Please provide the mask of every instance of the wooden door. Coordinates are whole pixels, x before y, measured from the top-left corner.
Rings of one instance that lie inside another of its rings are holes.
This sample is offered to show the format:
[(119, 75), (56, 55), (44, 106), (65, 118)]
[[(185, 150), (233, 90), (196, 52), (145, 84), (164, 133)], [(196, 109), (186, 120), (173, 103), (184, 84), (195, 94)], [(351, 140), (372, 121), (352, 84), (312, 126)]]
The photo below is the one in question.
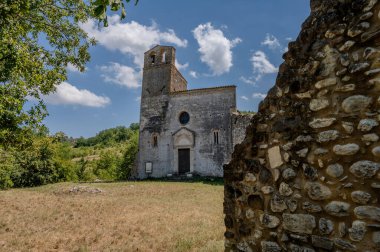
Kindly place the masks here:
[(189, 172), (190, 172), (190, 149), (178, 149), (178, 168), (179, 174), (183, 174)]

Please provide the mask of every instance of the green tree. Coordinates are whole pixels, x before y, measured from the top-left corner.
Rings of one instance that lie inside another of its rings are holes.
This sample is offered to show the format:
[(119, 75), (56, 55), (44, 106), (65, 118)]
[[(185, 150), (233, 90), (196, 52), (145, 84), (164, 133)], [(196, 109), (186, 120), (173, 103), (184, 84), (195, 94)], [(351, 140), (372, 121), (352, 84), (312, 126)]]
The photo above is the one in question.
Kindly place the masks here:
[[(92, 5), (95, 18), (96, 17), (101, 21), (103, 22), (104, 26), (108, 26), (107, 15), (107, 10), (109, 9), (113, 11), (118, 11), (120, 10), (121, 19), (124, 19), (126, 16), (126, 12), (124, 2), (124, 0), (95, 0), (91, 3)], [(140, 0), (135, 0), (135, 5), (137, 5), (139, 1)], [(125, 2), (129, 3), (131, 1), (129, 0), (125, 0)]]
[[(95, 44), (94, 40), (88, 39), (87, 34), (80, 28), (79, 23), (86, 21), (91, 11), (90, 7), (84, 1), (72, 0), (3, 0), (0, 4), (0, 145), (6, 147), (25, 142), (32, 130), (40, 126), (42, 120), (47, 114), (46, 108), (41, 97), (55, 90), (56, 86), (66, 80), (66, 68), (69, 63), (81, 70), (85, 68), (85, 64), (90, 58), (88, 51), (90, 44)], [(25, 105), (28, 99), (33, 100), (33, 104), (27, 110)]]
[(123, 159), (121, 165), (118, 167), (117, 172), (117, 176), (119, 180), (124, 180), (129, 179), (133, 170), (135, 163), (138, 151), (138, 142), (139, 134), (136, 130), (129, 140), (126, 147), (125, 151), (123, 155)]
[[(41, 95), (46, 95), (54, 91), (57, 85), (66, 80), (67, 76), (66, 67), (70, 63), (83, 72), (86, 63), (90, 58), (88, 50), (89, 46), (96, 43), (94, 39), (89, 39), (86, 34), (79, 26), (80, 22), (84, 22), (90, 17), (94, 17), (107, 26), (107, 9), (114, 11), (121, 11), (121, 18), (126, 18), (124, 3), (131, 0), (1, 0), (0, 5), (0, 147), (7, 148), (14, 146), (24, 147), (31, 143), (31, 133), (41, 127), (43, 118), (48, 114)], [(33, 102), (27, 104), (28, 100)], [(134, 0), (137, 5), (138, 0)]]

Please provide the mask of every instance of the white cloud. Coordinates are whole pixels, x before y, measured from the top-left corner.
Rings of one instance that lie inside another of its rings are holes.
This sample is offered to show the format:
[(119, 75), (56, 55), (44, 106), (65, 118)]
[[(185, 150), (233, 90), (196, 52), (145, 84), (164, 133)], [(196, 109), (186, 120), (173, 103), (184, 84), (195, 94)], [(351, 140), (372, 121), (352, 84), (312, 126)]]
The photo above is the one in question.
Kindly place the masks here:
[(241, 99), (246, 100), (246, 101), (250, 99), (249, 98), (245, 96), (241, 96)]
[(177, 61), (177, 58), (175, 61), (175, 65), (178, 70), (182, 70), (187, 68), (189, 65), (189, 63), (182, 64)]
[(242, 76), (241, 75), (240, 80), (248, 84), (251, 84), (255, 86), (258, 81), (261, 80), (264, 75), (269, 74), (277, 73), (278, 72), (278, 68), (273, 65), (269, 60), (264, 52), (260, 51), (257, 51), (252, 54), (252, 56), (250, 60), (252, 64), (253, 72), (253, 76), (247, 77), (249, 78)]
[(189, 75), (194, 78), (198, 78), (199, 76), (197, 72), (195, 71), (191, 71), (190, 70)]
[(281, 45), (278, 39), (273, 35), (268, 33), (269, 34), (266, 34), (265, 40), (261, 42), (261, 46), (262, 45), (266, 46), (272, 50), (277, 50), (275, 49), (281, 48)]
[(252, 98), (257, 99), (264, 99), (266, 96), (266, 94), (262, 93), (253, 93), (252, 96)]
[(56, 87), (56, 91), (48, 96), (44, 96), (44, 100), (48, 103), (58, 105), (58, 104), (77, 105), (92, 107), (103, 107), (107, 105), (111, 102), (109, 98), (105, 96), (99, 96), (85, 89), (79, 89), (67, 82), (64, 82)]
[(260, 80), (264, 75), (269, 74), (277, 73), (278, 72), (278, 68), (273, 65), (269, 60), (264, 52), (260, 51), (255, 51), (257, 52), (254, 52), (250, 60), (252, 62), (253, 72), (255, 75), (254, 79), (256, 82)]
[(237, 38), (230, 40), (224, 36), (223, 31), (219, 29), (215, 29), (209, 22), (205, 24), (201, 24), (192, 31), (195, 39), (196, 39), (199, 45), (199, 51), (201, 55), (201, 61), (208, 65), (214, 75), (220, 75), (229, 71), (233, 64), (232, 63), (233, 54), (231, 49), (243, 40)]
[(243, 76), (241, 76), (240, 79), (242, 81), (245, 83), (250, 84), (256, 86), (257, 86), (254, 77), (249, 77), (247, 78)]
[(137, 71), (133, 68), (113, 62), (110, 62), (110, 65), (106, 66), (106, 65), (101, 66), (100, 69), (103, 73), (102, 76), (106, 82), (110, 82), (113, 83), (130, 88), (136, 88), (140, 87), (141, 73), (142, 72), (135, 72)]
[(155, 45), (164, 43), (168, 43), (180, 47), (187, 47), (187, 40), (179, 38), (171, 28), (166, 31), (160, 31), (157, 24), (153, 23), (149, 26), (142, 25), (137, 22), (133, 21), (126, 23), (121, 23), (119, 15), (114, 15), (109, 17), (109, 26), (99, 28), (96, 20), (91, 19), (81, 25), (82, 29), (88, 33), (90, 37), (94, 37), (98, 42), (99, 44), (112, 51), (119, 51), (124, 54), (132, 56), (135, 64), (141, 68), (143, 64), (143, 56), (145, 52)]
[(71, 72), (80, 73), (80, 70), (72, 64), (70, 63), (69, 62), (66, 68), (67, 70)]

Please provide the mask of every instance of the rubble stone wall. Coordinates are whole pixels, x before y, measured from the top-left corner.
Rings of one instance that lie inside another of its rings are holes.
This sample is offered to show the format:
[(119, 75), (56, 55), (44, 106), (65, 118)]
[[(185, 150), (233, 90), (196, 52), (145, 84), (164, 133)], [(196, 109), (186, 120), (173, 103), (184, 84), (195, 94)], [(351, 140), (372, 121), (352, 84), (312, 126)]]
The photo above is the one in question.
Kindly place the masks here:
[(376, 0), (311, 0), (311, 15), (304, 23), (296, 41), (289, 44), (289, 50), (284, 56), (285, 62), (281, 65), (276, 84), (269, 92), (247, 130), (247, 135), (243, 143), (236, 146), (231, 162), (224, 168), (225, 188), (225, 251), (262, 251), (266, 252), (287, 251), (380, 251), (380, 126), (380, 3)]

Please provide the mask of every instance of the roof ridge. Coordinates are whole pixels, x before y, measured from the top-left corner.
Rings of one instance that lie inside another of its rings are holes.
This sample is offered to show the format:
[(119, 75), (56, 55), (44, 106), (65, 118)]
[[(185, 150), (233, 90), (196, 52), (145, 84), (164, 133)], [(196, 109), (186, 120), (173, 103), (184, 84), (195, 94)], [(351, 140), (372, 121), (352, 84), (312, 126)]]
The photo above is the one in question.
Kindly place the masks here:
[(184, 93), (196, 91), (212, 90), (219, 89), (236, 88), (236, 85), (228, 85), (224, 86), (219, 86), (213, 87), (201, 88), (193, 89), (178, 91), (170, 92), (170, 94)]

